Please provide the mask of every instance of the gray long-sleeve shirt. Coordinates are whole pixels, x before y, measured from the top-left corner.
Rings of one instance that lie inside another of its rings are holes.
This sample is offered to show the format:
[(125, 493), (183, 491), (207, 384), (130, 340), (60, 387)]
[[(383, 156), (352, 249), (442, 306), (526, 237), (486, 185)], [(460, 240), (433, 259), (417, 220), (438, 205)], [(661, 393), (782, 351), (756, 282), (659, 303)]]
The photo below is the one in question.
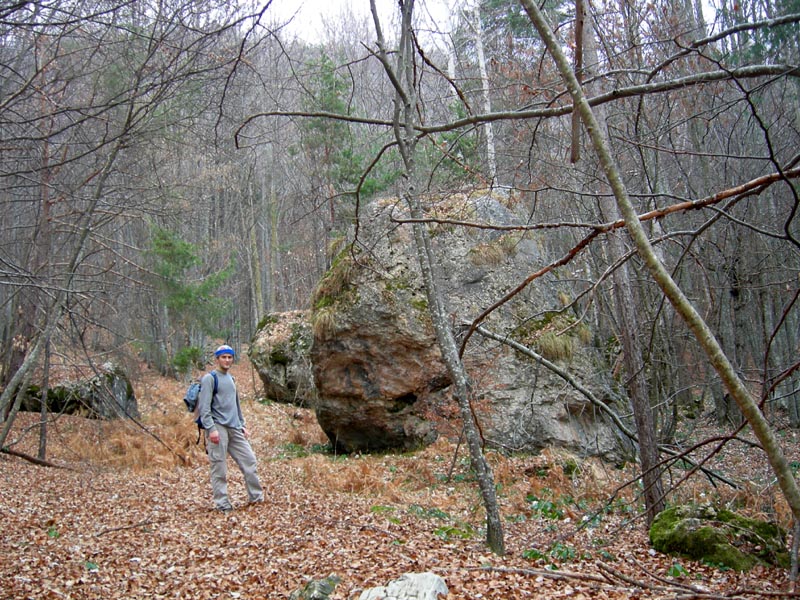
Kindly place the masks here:
[(201, 389), (199, 397), (199, 413), (203, 428), (212, 432), (217, 424), (236, 429), (242, 429), (244, 425), (244, 419), (238, 402), (235, 383), (233, 378), (229, 373), (223, 374), (217, 371), (218, 385), (216, 397), (212, 399), (214, 384), (214, 378), (210, 372), (205, 374), (201, 380)]

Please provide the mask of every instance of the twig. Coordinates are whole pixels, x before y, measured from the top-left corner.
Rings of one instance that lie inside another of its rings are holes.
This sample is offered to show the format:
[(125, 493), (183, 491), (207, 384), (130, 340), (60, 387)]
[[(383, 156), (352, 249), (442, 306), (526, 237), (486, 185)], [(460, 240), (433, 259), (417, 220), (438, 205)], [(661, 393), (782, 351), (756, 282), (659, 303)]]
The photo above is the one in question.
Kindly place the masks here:
[(104, 529), (99, 532), (95, 534), (95, 537), (99, 537), (108, 533), (137, 528), (143, 526), (158, 523), (164, 522), (168, 519), (164, 518), (160, 519), (150, 519), (144, 520), (134, 524)]
[[(800, 593), (793, 591), (770, 591), (751, 589), (740, 589), (733, 592), (735, 594), (746, 595), (750, 596), (776, 598), (796, 598), (800, 597)], [(727, 596), (726, 594), (725, 599), (727, 600), (734, 596)]]
[(670, 589), (669, 586), (655, 585), (644, 582), (624, 574), (603, 562), (599, 561), (596, 564), (600, 570), (614, 577), (627, 584), (643, 589), (647, 589), (655, 591), (664, 591)]
[(701, 588), (687, 584), (684, 584), (680, 582), (668, 580), (646, 569), (643, 564), (634, 557), (631, 557), (635, 565), (644, 573), (648, 576), (665, 585), (683, 589), (689, 592), (701, 594), (707, 593), (707, 591)]
[(606, 584), (609, 583), (607, 579), (601, 576), (583, 573), (568, 571), (563, 571), (539, 569), (532, 569), (484, 566), (478, 567), (469, 567), (465, 569), (466, 571), (477, 570), (504, 573), (521, 574), (547, 578), (555, 580), (575, 580)]

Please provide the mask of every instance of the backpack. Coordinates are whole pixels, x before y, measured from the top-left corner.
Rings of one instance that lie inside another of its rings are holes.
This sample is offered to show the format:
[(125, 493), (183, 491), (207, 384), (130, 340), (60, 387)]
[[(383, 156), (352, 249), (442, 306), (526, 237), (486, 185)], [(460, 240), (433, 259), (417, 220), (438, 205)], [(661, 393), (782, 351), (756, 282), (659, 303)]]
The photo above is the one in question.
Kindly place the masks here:
[[(201, 388), (200, 380), (194, 380), (189, 386), (186, 391), (183, 401), (187, 408), (188, 412), (191, 412), (198, 427), (198, 438), (196, 444), (199, 443), (203, 427), (199, 413), (199, 396)], [(211, 401), (213, 402), (218, 390), (218, 380), (216, 372), (213, 369), (211, 372), (214, 382)]]

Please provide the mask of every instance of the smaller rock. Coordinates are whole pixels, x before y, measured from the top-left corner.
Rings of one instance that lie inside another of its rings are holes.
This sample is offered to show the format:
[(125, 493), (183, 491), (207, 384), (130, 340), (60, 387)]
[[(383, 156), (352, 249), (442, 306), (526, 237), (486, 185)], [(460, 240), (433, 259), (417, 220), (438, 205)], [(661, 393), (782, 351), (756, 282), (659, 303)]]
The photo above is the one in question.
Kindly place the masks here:
[[(111, 363), (103, 363), (94, 377), (73, 383), (66, 383), (48, 388), (46, 400), (48, 411), (54, 413), (72, 414), (95, 419), (140, 418), (137, 401), (129, 378), (122, 368)], [(41, 403), (42, 391), (40, 386), (34, 385), (28, 389), (20, 410), (39, 412)]]
[(336, 586), (340, 582), (340, 578), (334, 575), (332, 575), (323, 579), (310, 581), (301, 588), (291, 593), (289, 597), (290, 600), (327, 600), (333, 592)]
[(424, 573), (410, 573), (402, 575), (399, 579), (392, 581), (385, 587), (378, 587), (365, 590), (360, 595), (359, 600), (438, 600), (440, 595), (448, 596), (448, 589), (443, 578), (429, 572)]
[(313, 337), (307, 311), (290, 311), (281, 313), (271, 313), (263, 318), (250, 344), (248, 355), (264, 386), (264, 393), (267, 398), (277, 402), (304, 407), (314, 407), (316, 393), (309, 355)]

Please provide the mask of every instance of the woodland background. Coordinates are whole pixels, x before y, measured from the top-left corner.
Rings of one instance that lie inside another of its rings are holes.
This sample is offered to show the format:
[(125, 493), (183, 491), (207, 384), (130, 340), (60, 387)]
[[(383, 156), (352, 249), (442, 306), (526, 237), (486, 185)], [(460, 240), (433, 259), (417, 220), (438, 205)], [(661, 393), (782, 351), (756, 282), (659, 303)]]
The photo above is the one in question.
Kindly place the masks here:
[[(553, 311), (573, 310), (590, 328), (635, 408), (644, 406), (651, 423), (636, 423), (640, 434), (648, 429), (663, 448), (675, 444), (681, 418), (708, 414), (735, 433), (744, 420), (697, 343), (648, 274), (620, 223), (611, 188), (541, 35), (531, 23), (531, 4), (496, 0), (453, 6), (447, 23), (431, 23), (421, 1), (408, 22), (395, 18), (380, 23), (347, 14), (328, 24), (325, 38), (313, 43), (287, 34), (268, 3), (75, 1), (4, 4), (0, 9), (0, 237), (1, 383), (5, 441), (14, 391), (46, 380), (51, 356), (61, 362), (115, 359), (135, 371), (141, 360), (161, 374), (181, 378), (204, 359), (211, 338), (243, 347), (267, 313), (305, 307), (346, 229), (358, 225), (359, 207), (373, 196), (412, 197), (429, 210), (454, 191), (491, 187), (512, 191), (516, 210), (530, 225), (517, 234), (534, 236), (551, 262), (532, 266), (530, 285), (556, 285), (562, 294)], [(730, 362), (779, 436), (800, 426), (798, 359), (798, 170), (799, 152), (798, 51), (800, 8), (796, 0), (726, 2), (545, 2), (541, 8), (601, 124), (632, 201), (660, 260), (712, 330)], [(482, 227), (492, 225), (453, 221), (447, 226)], [(414, 164), (410, 169), (406, 143), (412, 138)], [(390, 78), (393, 60), (404, 79)]]

